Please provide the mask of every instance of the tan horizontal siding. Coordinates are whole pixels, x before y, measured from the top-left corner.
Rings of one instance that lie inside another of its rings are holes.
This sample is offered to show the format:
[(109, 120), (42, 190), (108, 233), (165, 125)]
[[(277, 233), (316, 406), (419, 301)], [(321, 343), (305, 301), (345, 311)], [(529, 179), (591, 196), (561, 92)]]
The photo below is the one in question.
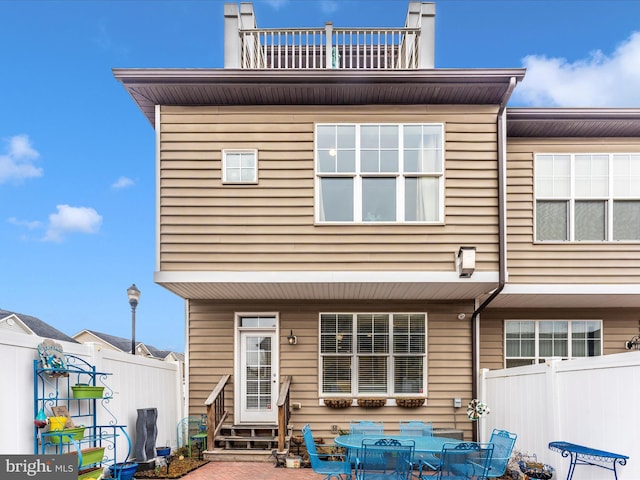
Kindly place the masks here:
[(540, 153), (603, 153), (640, 152), (640, 138), (574, 139), (508, 139), (507, 168), (507, 263), (510, 283), (531, 283), (535, 284), (554, 283), (577, 283), (581, 284), (598, 283), (610, 284), (619, 283), (640, 283), (640, 242), (577, 242), (535, 243), (534, 238), (534, 156)]
[[(159, 188), (160, 192), (160, 270), (212, 271), (233, 269), (280, 270), (343, 268), (454, 271), (454, 262), (429, 255), (435, 249), (455, 253), (460, 245), (477, 245), (477, 270), (497, 270), (497, 134), (495, 106), (397, 106), (279, 107), (161, 107)], [(436, 225), (316, 225), (314, 203), (314, 128), (316, 123), (423, 123), (445, 124), (445, 223)], [(222, 149), (254, 148), (258, 150), (259, 182), (255, 185), (222, 185)], [(358, 243), (347, 241), (333, 249), (327, 248), (336, 234), (346, 238), (357, 235)], [(422, 239), (422, 249), (402, 250), (401, 245), (414, 243), (414, 236)], [(268, 235), (270, 248), (264, 248), (265, 241), (252, 241)]]
[[(334, 438), (330, 431), (332, 424), (347, 431), (350, 420), (367, 418), (386, 421), (386, 431), (397, 431), (398, 421), (418, 418), (433, 422), (435, 427), (457, 427), (464, 430), (467, 438), (471, 437), (471, 427), (462, 409), (455, 413), (451, 405), (453, 397), (461, 397), (465, 406), (471, 396), (471, 381), (470, 322), (457, 320), (458, 313), (465, 312), (469, 320), (473, 305), (434, 304), (394, 302), (372, 302), (353, 304), (348, 302), (279, 304), (275, 302), (242, 303), (190, 300), (189, 305), (188, 343), (189, 347), (189, 413), (204, 413), (204, 401), (222, 376), (233, 373), (233, 326), (234, 312), (278, 312), (280, 320), (280, 375), (291, 375), (293, 379), (291, 387), (291, 402), (301, 402), (302, 410), (293, 410), (291, 420), (297, 431), (306, 423), (310, 423), (318, 437)], [(318, 368), (318, 320), (320, 312), (359, 312), (426, 312), (428, 316), (427, 335), (427, 355), (428, 379), (427, 406), (416, 409), (405, 409), (390, 406), (377, 409), (365, 409), (355, 406), (340, 411), (319, 405)], [(225, 391), (226, 408), (233, 414), (233, 383)], [(297, 337), (299, 344), (290, 347), (286, 342), (286, 336), (291, 329)]]
[(504, 321), (521, 319), (532, 320), (590, 320), (603, 320), (603, 355), (625, 352), (624, 343), (638, 333), (640, 325), (636, 309), (528, 309), (524, 310), (504, 309), (493, 309), (489, 308), (481, 314), (480, 331), (480, 339), (481, 351), (480, 360), (481, 368), (494, 369), (504, 368)]

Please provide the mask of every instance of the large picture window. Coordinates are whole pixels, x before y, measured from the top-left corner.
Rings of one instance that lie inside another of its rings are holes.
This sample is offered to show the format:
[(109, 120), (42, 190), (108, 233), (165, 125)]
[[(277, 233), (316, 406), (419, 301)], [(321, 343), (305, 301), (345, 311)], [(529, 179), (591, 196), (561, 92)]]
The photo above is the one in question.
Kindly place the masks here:
[(551, 357), (559, 357), (564, 359), (582, 357), (598, 356), (602, 355), (602, 322), (598, 320), (506, 320), (505, 324), (505, 367), (514, 367), (542, 362)]
[(443, 124), (319, 124), (316, 128), (316, 164), (317, 222), (345, 222), (358, 223), (381, 222), (442, 222), (444, 193)]
[(320, 316), (321, 394), (347, 394), (351, 396), (421, 394), (425, 394), (426, 324), (426, 315), (422, 313), (369, 313), (353, 314), (325, 313)]
[(536, 241), (640, 241), (640, 154), (546, 154), (535, 156), (536, 226)]

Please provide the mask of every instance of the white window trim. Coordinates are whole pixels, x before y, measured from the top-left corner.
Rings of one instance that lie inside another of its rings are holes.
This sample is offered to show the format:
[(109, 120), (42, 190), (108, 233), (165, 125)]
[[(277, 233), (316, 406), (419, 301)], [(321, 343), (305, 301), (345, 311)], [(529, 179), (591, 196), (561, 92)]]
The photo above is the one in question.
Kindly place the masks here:
[[(532, 359), (534, 364), (539, 363), (541, 359), (556, 358), (558, 357), (541, 357), (539, 350), (539, 328), (540, 322), (568, 322), (568, 328), (567, 348), (568, 356), (562, 359), (589, 358), (581, 356), (579, 357), (572, 356), (572, 322), (599, 322), (601, 335), (600, 338), (600, 350), (599, 354), (594, 356), (603, 356), (604, 340), (603, 322), (602, 319), (560, 319), (556, 318), (550, 319), (526, 319), (505, 319), (503, 323), (503, 366), (507, 369), (507, 359)], [(534, 322), (534, 356), (507, 357), (507, 331), (506, 326), (508, 322)]]
[[(428, 312), (413, 311), (409, 312), (370, 312), (360, 311), (356, 312), (342, 311), (327, 311), (318, 313), (318, 388), (319, 404), (323, 405), (323, 398), (332, 398), (343, 397), (356, 399), (361, 398), (372, 398), (379, 397), (388, 399), (386, 406), (395, 406), (395, 397), (427, 397), (428, 389)], [(356, 328), (358, 315), (388, 315), (391, 323), (394, 315), (424, 315), (425, 351), (422, 355), (423, 361), (423, 373), (422, 378), (423, 392), (418, 394), (409, 394), (392, 392), (394, 376), (394, 365), (393, 358), (400, 355), (395, 355), (393, 351), (393, 328), (389, 328), (389, 342), (390, 350), (388, 354), (388, 364), (387, 393), (357, 393), (358, 380), (357, 375), (358, 368), (357, 359), (362, 355), (357, 353), (357, 327), (353, 332), (352, 345), (353, 351), (349, 355), (352, 360), (351, 392), (347, 394), (332, 392), (327, 393), (323, 392), (322, 376), (323, 356), (321, 344), (322, 338), (321, 319), (323, 315), (344, 315), (352, 315), (352, 322)]]
[[(359, 224), (368, 225), (444, 225), (445, 183), (445, 172), (446, 144), (444, 123), (432, 122), (423, 123), (419, 122), (397, 123), (352, 123), (341, 122), (337, 123), (315, 123), (314, 128), (314, 187), (315, 225), (355, 225)], [(425, 174), (415, 173), (403, 173), (403, 137), (399, 133), (399, 140), (398, 149), (400, 156), (398, 172), (367, 172), (363, 175), (360, 169), (360, 127), (365, 125), (390, 126), (399, 126), (399, 127), (420, 125), (439, 126), (441, 131), (442, 147), (441, 170), (439, 174), (429, 173)], [(366, 221), (362, 219), (362, 179), (374, 177), (396, 177), (396, 219), (404, 219), (404, 178), (419, 177), (438, 177), (439, 198), (438, 213), (438, 219), (433, 221), (407, 221), (403, 220), (389, 221)], [(355, 126), (356, 130), (355, 159), (356, 164), (355, 173), (341, 172), (318, 172), (317, 127), (326, 125), (337, 126)], [(350, 221), (330, 221), (320, 220), (320, 181), (322, 177), (341, 178), (354, 178), (354, 219)]]
[[(613, 240), (613, 205), (616, 200), (640, 200), (640, 197), (615, 197), (613, 191), (613, 160), (615, 156), (638, 155), (638, 152), (575, 152), (571, 153), (563, 152), (546, 152), (534, 154), (533, 169), (534, 196), (533, 213), (533, 244), (565, 244), (569, 243), (592, 244), (614, 243), (619, 244), (637, 244), (640, 240)], [(575, 157), (583, 155), (609, 155), (608, 170), (608, 195), (596, 197), (576, 197), (575, 190)], [(537, 156), (552, 156), (570, 156), (570, 196), (538, 197), (538, 183), (536, 179), (536, 170)], [(575, 204), (576, 200), (581, 201), (606, 201), (605, 213), (606, 217), (605, 240), (575, 240)], [(537, 232), (537, 218), (538, 212), (537, 205), (538, 201), (566, 201), (570, 204), (567, 218), (568, 240), (539, 240)]]
[[(226, 185), (253, 185), (258, 184), (259, 176), (259, 168), (258, 149), (222, 149), (222, 183)], [(227, 154), (231, 153), (236, 154), (243, 154), (250, 153), (254, 155), (255, 159), (255, 170), (254, 168), (255, 180), (253, 181), (233, 181), (227, 179)]]

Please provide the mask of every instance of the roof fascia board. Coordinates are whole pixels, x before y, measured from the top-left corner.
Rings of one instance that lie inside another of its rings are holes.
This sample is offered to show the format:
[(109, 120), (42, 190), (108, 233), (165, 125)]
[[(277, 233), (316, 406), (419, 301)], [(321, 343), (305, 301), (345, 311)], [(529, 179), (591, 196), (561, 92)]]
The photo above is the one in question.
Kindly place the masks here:
[(630, 119), (637, 120), (640, 116), (640, 108), (603, 108), (599, 107), (587, 108), (529, 108), (509, 107), (507, 110), (507, 116), (509, 121), (538, 121), (551, 120), (555, 121), (564, 120), (608, 120)]
[(121, 69), (112, 69), (115, 78), (126, 85), (145, 84), (187, 84), (220, 83), (236, 84), (267, 83), (343, 83), (347, 84), (380, 82), (403, 83), (419, 82), (442, 83), (509, 83), (514, 76), (518, 81), (524, 79), (525, 69), (440, 69), (418, 70), (387, 70), (383, 71), (373, 70), (272, 70), (218, 69)]

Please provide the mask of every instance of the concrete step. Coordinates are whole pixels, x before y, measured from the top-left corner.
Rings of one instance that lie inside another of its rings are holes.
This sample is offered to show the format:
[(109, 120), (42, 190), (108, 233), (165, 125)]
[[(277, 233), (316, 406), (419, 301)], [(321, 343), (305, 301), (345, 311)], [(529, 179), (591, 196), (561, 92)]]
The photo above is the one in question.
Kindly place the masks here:
[(205, 460), (221, 462), (270, 462), (275, 463), (275, 458), (271, 451), (265, 450), (228, 449), (218, 448), (217, 448), (203, 452), (203, 457)]

